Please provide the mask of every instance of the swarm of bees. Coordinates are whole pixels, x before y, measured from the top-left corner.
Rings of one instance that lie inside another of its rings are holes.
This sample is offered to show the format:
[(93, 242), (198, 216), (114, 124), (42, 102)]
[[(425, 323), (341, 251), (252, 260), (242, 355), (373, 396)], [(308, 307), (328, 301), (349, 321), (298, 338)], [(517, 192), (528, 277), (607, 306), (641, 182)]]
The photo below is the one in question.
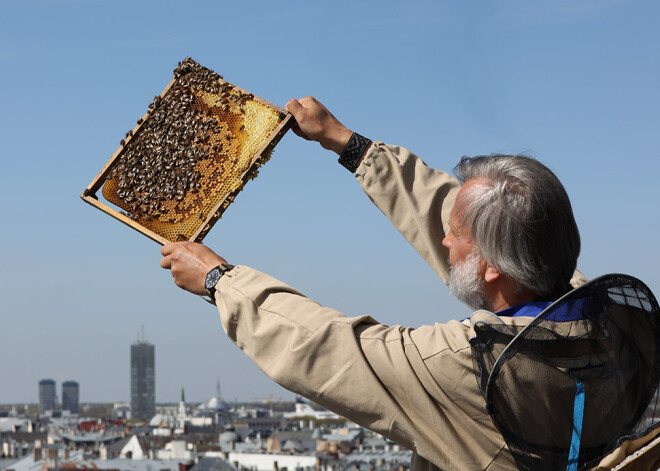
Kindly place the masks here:
[(135, 133), (131, 129), (120, 142), (122, 149), (118, 159), (108, 177), (104, 192), (107, 199), (114, 199), (128, 217), (140, 222), (155, 221), (166, 223), (179, 223), (192, 214), (203, 216), (204, 199), (209, 196), (200, 193), (210, 180), (217, 178), (236, 165), (241, 146), (247, 137), (245, 127), (240, 118), (246, 111), (245, 104), (254, 98), (252, 94), (244, 92), (226, 81), (219, 75), (188, 58), (177, 65), (172, 86), (161, 96), (155, 96), (144, 119), (140, 118)]

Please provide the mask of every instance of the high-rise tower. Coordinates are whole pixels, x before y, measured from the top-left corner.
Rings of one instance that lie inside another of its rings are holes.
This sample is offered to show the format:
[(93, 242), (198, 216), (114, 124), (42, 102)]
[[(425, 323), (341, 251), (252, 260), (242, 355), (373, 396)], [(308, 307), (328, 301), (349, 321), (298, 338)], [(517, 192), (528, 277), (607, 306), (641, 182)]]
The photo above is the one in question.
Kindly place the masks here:
[(62, 383), (62, 409), (67, 410), (71, 412), (71, 414), (78, 414), (79, 410), (79, 384), (74, 381), (67, 381)]
[(39, 412), (42, 413), (49, 410), (55, 410), (56, 402), (56, 384), (54, 380), (50, 379), (44, 379), (39, 382)]
[(147, 342), (144, 333), (143, 328), (141, 334), (136, 342), (131, 347), (131, 414), (132, 418), (148, 421), (155, 415), (155, 349), (154, 345)]

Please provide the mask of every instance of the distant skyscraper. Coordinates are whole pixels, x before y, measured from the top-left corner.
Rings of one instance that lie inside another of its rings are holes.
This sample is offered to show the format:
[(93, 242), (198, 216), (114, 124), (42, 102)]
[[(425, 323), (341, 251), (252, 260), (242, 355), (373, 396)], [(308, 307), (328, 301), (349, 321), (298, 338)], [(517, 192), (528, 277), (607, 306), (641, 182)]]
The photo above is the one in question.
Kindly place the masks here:
[(150, 420), (155, 414), (155, 347), (146, 341), (143, 332), (135, 344), (131, 345), (131, 417), (142, 420)]
[(54, 380), (50, 379), (44, 379), (39, 382), (39, 412), (42, 413), (46, 411), (50, 411), (55, 410), (56, 400), (56, 384)]
[(79, 384), (74, 381), (67, 381), (62, 384), (62, 409), (70, 411), (73, 414), (78, 414), (79, 410)]

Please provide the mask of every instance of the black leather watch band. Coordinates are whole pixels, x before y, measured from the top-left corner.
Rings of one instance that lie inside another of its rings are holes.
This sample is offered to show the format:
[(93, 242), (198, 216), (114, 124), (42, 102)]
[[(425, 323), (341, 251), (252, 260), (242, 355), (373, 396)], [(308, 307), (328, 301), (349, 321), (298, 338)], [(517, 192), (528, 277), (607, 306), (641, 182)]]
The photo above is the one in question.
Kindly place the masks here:
[(371, 140), (356, 133), (353, 133), (342, 153), (337, 161), (352, 173), (356, 171), (360, 160), (366, 150), (372, 142)]
[(205, 285), (206, 290), (209, 296), (215, 304), (216, 285), (219, 281), (223, 275), (234, 267), (234, 266), (226, 263), (222, 263), (209, 271), (206, 276)]

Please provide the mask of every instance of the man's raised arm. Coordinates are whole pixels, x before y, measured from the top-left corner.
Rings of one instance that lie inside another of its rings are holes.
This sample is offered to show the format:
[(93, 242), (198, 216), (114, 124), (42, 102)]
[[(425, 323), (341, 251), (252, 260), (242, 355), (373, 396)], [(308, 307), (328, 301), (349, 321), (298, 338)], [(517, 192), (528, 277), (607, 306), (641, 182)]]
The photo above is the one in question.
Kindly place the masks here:
[(376, 142), (372, 143), (351, 131), (339, 122), (322, 104), (312, 97), (306, 97), (299, 100), (290, 100), (285, 107), (292, 113), (298, 123), (292, 130), (301, 137), (319, 142), (323, 147), (340, 155), (340, 161), (349, 171), (354, 172), (362, 188), (371, 200), (386, 216), (446, 284), (449, 280), (448, 251), (441, 243), (448, 229), (449, 215), (461, 183), (445, 172), (429, 167), (414, 154), (403, 148)]

